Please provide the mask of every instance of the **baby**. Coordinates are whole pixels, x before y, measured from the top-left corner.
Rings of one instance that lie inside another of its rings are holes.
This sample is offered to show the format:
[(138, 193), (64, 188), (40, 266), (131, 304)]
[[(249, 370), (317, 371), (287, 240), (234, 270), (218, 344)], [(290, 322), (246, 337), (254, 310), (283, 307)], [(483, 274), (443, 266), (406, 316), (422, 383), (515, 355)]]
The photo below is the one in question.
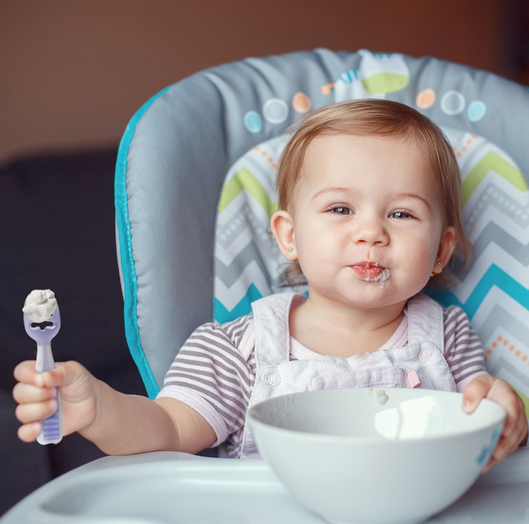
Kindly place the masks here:
[(460, 215), (460, 175), (453, 152), (440, 130), (423, 115), (404, 105), (384, 100), (362, 100), (327, 106), (308, 115), (297, 128), (284, 151), (278, 169), (279, 210), (271, 217), (271, 228), (281, 252), (291, 263), (289, 279), (302, 276), (308, 284), (309, 295), (278, 294), (255, 301), (250, 314), (223, 325), (212, 323), (199, 327), (181, 348), (166, 376), (164, 388), (155, 400), (121, 394), (95, 378), (77, 362), (59, 363), (54, 371), (37, 374), (34, 362), (23, 362), (14, 370), (18, 382), (12, 395), (19, 404), (15, 413), (22, 424), (17, 435), (25, 442), (34, 441), (42, 427), (39, 421), (53, 414), (57, 408), (57, 388), (61, 388), (64, 434), (78, 432), (109, 454), (128, 454), (160, 450), (173, 450), (193, 453), (226, 440), (230, 456), (243, 458), (259, 456), (245, 418), (249, 406), (272, 396), (307, 390), (350, 387), (416, 387), (463, 392), (463, 411), (472, 412), (484, 397), (499, 403), (508, 411), (503, 434), (485, 471), (527, 439), (527, 422), (522, 401), (506, 383), (489, 375), (485, 370), (483, 349), (464, 312), (455, 306), (445, 309), (420, 291), (426, 286), (448, 284), (450, 261), (464, 266), (472, 249), (463, 231)]

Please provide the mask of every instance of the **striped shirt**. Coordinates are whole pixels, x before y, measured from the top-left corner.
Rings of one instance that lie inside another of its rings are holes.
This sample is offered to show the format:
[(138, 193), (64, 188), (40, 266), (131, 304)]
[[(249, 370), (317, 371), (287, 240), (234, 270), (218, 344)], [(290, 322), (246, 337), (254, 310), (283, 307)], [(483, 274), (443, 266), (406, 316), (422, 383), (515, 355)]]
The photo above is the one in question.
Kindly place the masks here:
[[(213, 428), (217, 436), (215, 446), (227, 440), (229, 456), (234, 457), (240, 456), (241, 443), (247, 410), (256, 374), (255, 350), (245, 342), (253, 333), (253, 316), (250, 314), (224, 324), (207, 323), (195, 330), (178, 353), (165, 377), (164, 387), (158, 396), (174, 398), (187, 404), (203, 416)], [(476, 376), (486, 373), (483, 348), (466, 315), (460, 307), (452, 306), (444, 310), (444, 354), (456, 384), (458, 391), (462, 392), (467, 383)], [(404, 346), (407, 342), (407, 315), (393, 336), (381, 349), (390, 349)], [(319, 355), (292, 339), (290, 360), (299, 360)]]

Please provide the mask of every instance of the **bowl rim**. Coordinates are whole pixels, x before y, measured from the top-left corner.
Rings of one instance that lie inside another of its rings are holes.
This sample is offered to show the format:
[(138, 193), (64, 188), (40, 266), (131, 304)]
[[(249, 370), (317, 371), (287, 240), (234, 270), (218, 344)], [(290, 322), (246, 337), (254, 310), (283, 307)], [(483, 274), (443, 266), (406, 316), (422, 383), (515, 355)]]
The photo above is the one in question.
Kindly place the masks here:
[[(480, 401), (487, 404), (496, 405), (499, 409), (498, 414), (493, 416), (491, 421), (472, 429), (463, 431), (456, 431), (449, 434), (418, 437), (407, 437), (396, 439), (390, 439), (382, 436), (374, 437), (343, 435), (335, 435), (311, 432), (305, 432), (292, 429), (279, 427), (257, 419), (254, 414), (257, 408), (264, 403), (286, 397), (290, 397), (294, 395), (303, 395), (320, 391), (333, 391), (337, 389), (327, 389), (292, 393), (264, 399), (250, 407), (247, 413), (247, 420), (253, 431), (253, 425), (260, 426), (266, 430), (278, 431), (284, 435), (293, 435), (304, 440), (312, 440), (317, 439), (326, 442), (331, 442), (343, 444), (383, 445), (425, 442), (444, 440), (456, 437), (465, 436), (470, 436), (474, 434), (485, 430), (489, 430), (500, 424), (504, 425), (507, 413), (504, 407), (493, 401), (485, 398)], [(423, 390), (420, 391), (430, 391), (443, 394), (452, 395), (458, 395), (462, 397), (462, 393), (436, 390)], [(366, 390), (375, 388), (337, 388), (340, 389), (357, 390), (362, 389)], [(403, 389), (401, 388), (386, 388), (389, 389)]]

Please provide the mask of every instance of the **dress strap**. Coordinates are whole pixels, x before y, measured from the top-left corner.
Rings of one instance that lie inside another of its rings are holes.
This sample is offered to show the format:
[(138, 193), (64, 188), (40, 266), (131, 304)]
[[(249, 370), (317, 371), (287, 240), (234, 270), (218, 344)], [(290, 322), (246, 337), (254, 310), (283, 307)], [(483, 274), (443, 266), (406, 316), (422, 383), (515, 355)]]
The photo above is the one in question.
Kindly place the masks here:
[(252, 308), (255, 321), (255, 355), (259, 367), (270, 365), (276, 365), (284, 362), (288, 362), (290, 358), (290, 347), (289, 314), (293, 299), (298, 296), (293, 293), (278, 293), (258, 300), (252, 303)]
[(431, 298), (423, 294), (419, 294), (408, 300), (408, 344), (411, 345), (419, 343), (429, 342), (437, 347), (444, 355), (444, 315), (442, 306)]

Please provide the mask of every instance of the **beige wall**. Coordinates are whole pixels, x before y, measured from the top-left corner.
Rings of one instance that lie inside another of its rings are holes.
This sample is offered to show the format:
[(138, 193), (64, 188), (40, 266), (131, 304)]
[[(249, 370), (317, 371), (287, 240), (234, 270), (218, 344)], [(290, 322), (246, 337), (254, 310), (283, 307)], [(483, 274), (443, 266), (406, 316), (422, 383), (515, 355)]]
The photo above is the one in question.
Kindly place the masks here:
[(493, 71), (501, 70), (499, 36), (501, 31), (497, 0), (262, 0), (32, 0), (0, 0), (0, 161), (24, 153), (38, 152), (48, 149), (70, 149), (117, 143), (132, 113), (148, 98), (164, 87), (200, 69), (249, 56), (258, 56), (321, 47), (354, 51), (360, 48), (388, 52), (401, 52), (417, 56), (430, 55)]

